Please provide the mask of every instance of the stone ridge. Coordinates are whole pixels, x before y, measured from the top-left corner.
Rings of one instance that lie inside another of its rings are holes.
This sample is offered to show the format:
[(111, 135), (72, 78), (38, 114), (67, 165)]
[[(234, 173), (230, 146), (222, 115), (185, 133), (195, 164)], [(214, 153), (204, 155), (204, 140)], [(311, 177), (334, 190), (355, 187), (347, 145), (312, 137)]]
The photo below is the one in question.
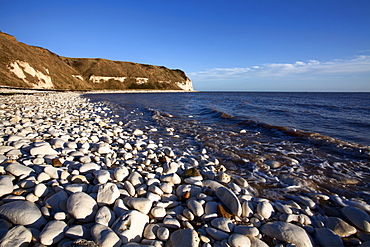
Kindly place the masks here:
[(0, 85), (15, 87), (39, 89), (74, 90), (129, 90), (133, 89), (160, 90), (176, 90), (193, 91), (192, 82), (183, 71), (176, 69), (169, 69), (163, 66), (158, 66), (129, 62), (115, 61), (98, 58), (74, 58), (62, 57), (44, 48), (28, 45), (17, 41), (16, 38), (6, 33), (0, 32)]

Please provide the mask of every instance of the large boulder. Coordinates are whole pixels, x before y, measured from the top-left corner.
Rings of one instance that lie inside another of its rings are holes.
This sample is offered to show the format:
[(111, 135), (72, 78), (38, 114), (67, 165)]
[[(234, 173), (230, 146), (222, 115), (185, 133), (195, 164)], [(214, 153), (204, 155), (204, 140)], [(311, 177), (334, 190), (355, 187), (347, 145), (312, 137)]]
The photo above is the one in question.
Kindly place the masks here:
[(311, 247), (313, 246), (311, 238), (309, 236), (303, 228), (298, 226), (291, 223), (284, 222), (280, 221), (273, 221), (275, 222), (270, 222), (265, 224), (260, 228), (261, 232), (273, 238), (275, 238), (279, 240), (294, 244), (298, 247)]
[(16, 246), (25, 247), (29, 245), (32, 239), (32, 235), (31, 231), (26, 228), (22, 225), (18, 225), (9, 230), (6, 234), (0, 241), (0, 246), (3, 247), (12, 246)]
[(78, 192), (73, 194), (68, 198), (67, 203), (67, 210), (73, 217), (79, 221), (84, 222), (90, 222), (94, 221), (98, 208), (97, 202), (90, 196), (87, 194), (83, 192)]
[(180, 229), (172, 233), (170, 237), (170, 241), (173, 247), (198, 247), (200, 243), (200, 240), (198, 236), (197, 232), (191, 229), (187, 228), (188, 229)]
[(345, 206), (347, 207), (343, 207), (342, 210), (343, 213), (350, 222), (358, 228), (366, 232), (370, 232), (370, 216), (364, 211), (363, 210), (353, 206)]
[(129, 242), (140, 242), (142, 238), (143, 233), (145, 226), (149, 221), (149, 216), (142, 213), (136, 210), (131, 210), (124, 213), (113, 223), (112, 228), (121, 239), (123, 244), (125, 244)]
[(7, 203), (0, 206), (0, 217), (5, 219), (17, 225), (23, 225), (26, 227), (32, 227), (38, 229), (46, 223), (46, 221), (41, 212), (35, 203), (27, 201), (15, 201), (13, 202)]

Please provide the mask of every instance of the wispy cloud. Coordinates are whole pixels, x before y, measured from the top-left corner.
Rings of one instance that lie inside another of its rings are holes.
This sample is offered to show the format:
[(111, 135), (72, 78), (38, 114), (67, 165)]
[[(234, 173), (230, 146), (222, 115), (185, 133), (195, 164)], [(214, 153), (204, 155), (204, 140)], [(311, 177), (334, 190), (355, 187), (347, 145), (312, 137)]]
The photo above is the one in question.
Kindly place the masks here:
[(351, 59), (337, 59), (327, 62), (321, 62), (317, 60), (310, 60), (306, 62), (301, 61), (297, 61), (293, 63), (270, 63), (243, 68), (214, 68), (203, 71), (196, 72), (187, 74), (193, 79), (203, 80), (212, 79), (242, 78), (259, 77), (278, 77), (301, 76), (315, 76), (348, 74), (350, 75), (354, 74), (370, 72), (370, 56), (362, 55)]

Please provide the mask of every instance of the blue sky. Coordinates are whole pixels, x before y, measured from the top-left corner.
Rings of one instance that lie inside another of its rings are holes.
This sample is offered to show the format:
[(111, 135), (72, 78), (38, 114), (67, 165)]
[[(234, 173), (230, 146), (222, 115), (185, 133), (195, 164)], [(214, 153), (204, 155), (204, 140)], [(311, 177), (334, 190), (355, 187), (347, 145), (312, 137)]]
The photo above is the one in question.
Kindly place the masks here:
[(0, 30), (15, 36), (19, 41), (29, 44), (44, 47), (62, 56), (103, 58), (121, 61), (129, 61), (183, 69), (191, 79), (196, 90), (269, 91), (370, 91), (370, 0), (245, 0), (206, 0), (188, 1), (152, 0), (116, 0), (70, 0), (56, 1), (20, 0), (14, 1), (0, 0)]

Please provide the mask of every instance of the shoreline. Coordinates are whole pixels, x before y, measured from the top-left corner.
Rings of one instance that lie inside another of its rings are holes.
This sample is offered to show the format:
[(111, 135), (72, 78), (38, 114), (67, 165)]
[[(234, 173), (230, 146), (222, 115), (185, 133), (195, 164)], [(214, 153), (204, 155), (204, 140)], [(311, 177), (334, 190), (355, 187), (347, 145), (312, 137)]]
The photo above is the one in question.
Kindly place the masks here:
[(34, 89), (24, 88), (5, 86), (0, 86), (0, 94), (4, 95), (19, 94), (24, 94), (43, 93), (52, 92), (59, 93), (68, 92), (72, 92), (84, 94), (100, 94), (121, 93), (193, 93), (198, 92), (200, 91), (196, 91), (174, 90), (143, 90), (139, 89), (125, 90), (65, 90), (43, 89)]
[(200, 91), (193, 91), (175, 90), (102, 90), (100, 91), (87, 91), (83, 93), (86, 94), (105, 94), (122, 93), (195, 93)]
[[(143, 245), (164, 246), (171, 242), (172, 246), (253, 246), (285, 246), (292, 243), (298, 246), (312, 246), (329, 243), (339, 246), (352, 243), (356, 246), (370, 240), (370, 205), (321, 193), (302, 195), (292, 195), (289, 200), (273, 200), (253, 196), (251, 186), (245, 178), (227, 172), (226, 168), (204, 150), (177, 150), (150, 140), (148, 134), (152, 129), (128, 129), (104, 102), (92, 103), (82, 96), (83, 92), (61, 92), (39, 91), (28, 95), (0, 95), (0, 163), (0, 217), (7, 227), (0, 233), (0, 244), (11, 240), (21, 244), (31, 243), (35, 244), (68, 246), (77, 241), (93, 241), (97, 244), (107, 246), (136, 246), (127, 242), (139, 242)], [(19, 238), (21, 231), (27, 238)]]

